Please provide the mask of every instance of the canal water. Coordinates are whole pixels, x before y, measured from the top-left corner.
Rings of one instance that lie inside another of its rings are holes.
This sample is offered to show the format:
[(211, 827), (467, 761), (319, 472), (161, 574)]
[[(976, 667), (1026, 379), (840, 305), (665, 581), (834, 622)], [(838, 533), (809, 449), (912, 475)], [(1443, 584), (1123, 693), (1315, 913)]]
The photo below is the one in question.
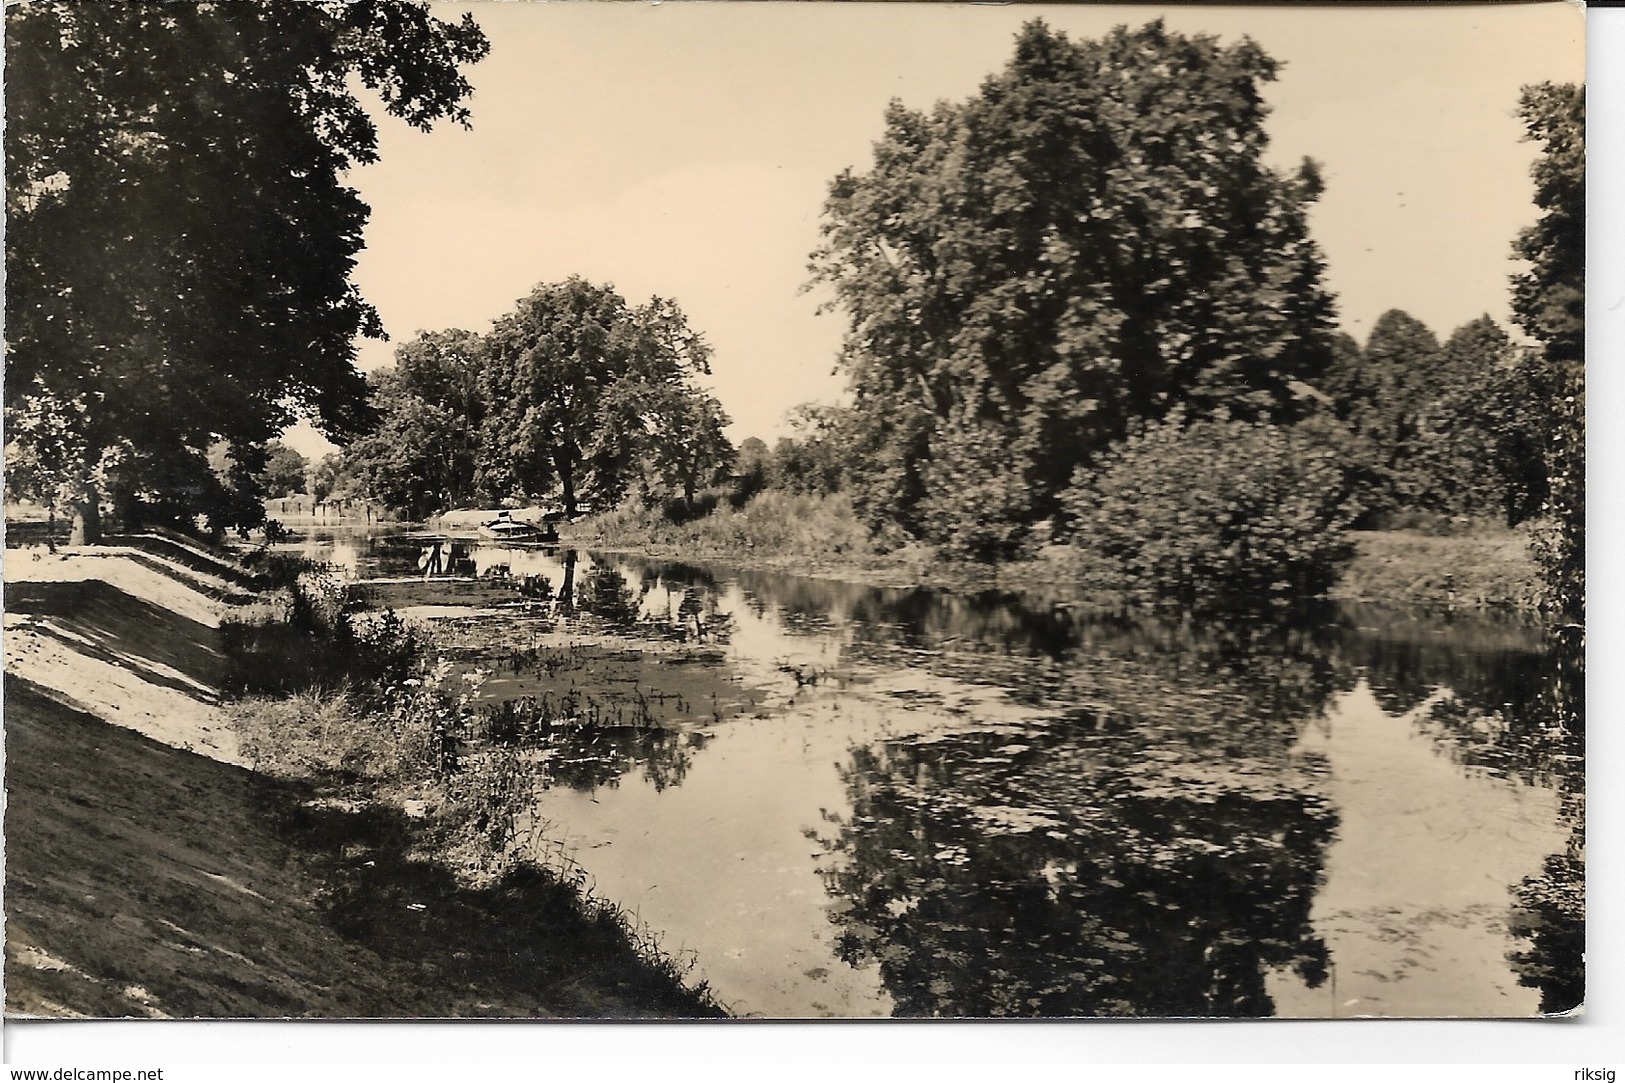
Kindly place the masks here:
[[(1581, 803), (1579, 739), (1561, 727), (1555, 666), (1540, 627), (1520, 619), (1336, 607), (1265, 621), (1097, 612), (1068, 597), (898, 589), (744, 569), (664, 563), (625, 556), (487, 547), (473, 553), (477, 573), (527, 585), (525, 606), (504, 610), (514, 651), (646, 642), (673, 674), (684, 711), (644, 716), (635, 739), (576, 740), (563, 754), (591, 760), (590, 770), (555, 770), (534, 811), (547, 840), (585, 868), (598, 892), (626, 909), (737, 1014), (769, 1016), (1530, 1016), (1561, 1009), (1565, 981), (1535, 980), (1555, 965), (1527, 935), (1544, 920), (1520, 904), (1519, 887), (1577, 844)], [(306, 550), (366, 578), (408, 575), (416, 549), (396, 539), (316, 537)], [(495, 668), (487, 698), (545, 694), (546, 676), (521, 687), (519, 666)], [(658, 666), (637, 676), (639, 703), (665, 696)], [(723, 692), (694, 683), (695, 658)]]

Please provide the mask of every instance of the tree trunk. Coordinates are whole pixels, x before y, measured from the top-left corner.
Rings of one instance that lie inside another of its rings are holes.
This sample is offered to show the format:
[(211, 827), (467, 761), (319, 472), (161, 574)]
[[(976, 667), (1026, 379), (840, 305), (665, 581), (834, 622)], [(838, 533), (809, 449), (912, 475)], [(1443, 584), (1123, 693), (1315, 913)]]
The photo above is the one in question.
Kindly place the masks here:
[(135, 494), (127, 489), (116, 490), (113, 500), (118, 529), (126, 534), (139, 532), (144, 527), (143, 516), (144, 507)]
[(572, 462), (563, 451), (555, 454), (555, 466), (561, 482), (563, 499), (566, 515), (572, 519), (576, 513), (576, 495), (574, 485)]
[(574, 549), (569, 549), (565, 551), (564, 565), (564, 573), (557, 597), (560, 603), (564, 605), (567, 613), (573, 606), (574, 581), (577, 557)]
[(73, 546), (85, 546), (101, 544), (102, 539), (101, 522), (99, 504), (99, 492), (92, 486), (83, 500), (74, 505), (72, 525), (69, 544)]

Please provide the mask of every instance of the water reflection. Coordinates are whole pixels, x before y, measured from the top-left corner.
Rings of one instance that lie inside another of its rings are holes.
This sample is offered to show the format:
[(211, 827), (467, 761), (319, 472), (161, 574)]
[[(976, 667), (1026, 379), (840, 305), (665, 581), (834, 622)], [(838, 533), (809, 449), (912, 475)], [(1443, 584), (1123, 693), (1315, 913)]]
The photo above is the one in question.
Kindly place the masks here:
[(1585, 647), (1583, 631), (1569, 627), (1557, 635), (1553, 653), (1554, 676), (1536, 706), (1534, 728), (1563, 750), (1555, 759), (1564, 821), (1572, 826), (1562, 847), (1544, 858), (1540, 871), (1517, 884), (1510, 924), (1514, 932), (1527, 941), (1508, 956), (1523, 985), (1539, 990), (1542, 1013), (1568, 1013), (1584, 1003), (1585, 905), (1585, 771), (1584, 748)]
[(705, 746), (711, 735), (702, 732), (671, 729), (647, 723), (605, 722), (567, 695), (554, 705), (550, 695), (503, 700), (480, 712), (481, 737), (494, 743), (521, 747), (533, 753), (528, 760), (538, 767), (538, 780), (544, 785), (556, 785), (588, 791), (617, 786), (623, 777), (637, 769), (657, 792), (681, 783), (688, 773), (694, 753)]
[[(1313, 608), (1266, 624), (1091, 610), (1064, 598), (894, 588), (597, 554), (489, 548), (474, 554), (480, 574), (515, 585), (512, 657), (483, 692), (491, 738), (527, 744), (548, 766), (542, 813), (566, 825), (601, 885), (699, 958), (723, 998), (769, 1014), (1036, 1015), (1529, 1014), (1537, 1010), (1571, 1006), (1578, 991), (1583, 748), (1577, 692), (1533, 623), (1466, 614), (1420, 617), (1365, 607)], [(694, 665), (591, 657), (550, 667), (522, 657), (532, 625), (558, 633), (608, 632), (680, 650)]]
[[(1576, 926), (1557, 922), (1573, 861), (1555, 854), (1521, 892), (1519, 913), (1509, 914), (1509, 896), (1577, 811), (1548, 798), (1581, 761), (1570, 732), (1551, 724), (1541, 705), (1554, 688), (1549, 651), (1536, 624), (1467, 613), (1426, 618), (1365, 608), (1308, 610), (1271, 625), (1098, 613), (1067, 605), (1031, 606), (1018, 596), (876, 589), (739, 572), (751, 615), (777, 615), (791, 634), (840, 639), (844, 664), (921, 672), (1003, 688), (1018, 702), (1062, 709), (1062, 722), (994, 727), (857, 744), (841, 772), (848, 810), (829, 813), (817, 834), (842, 959), (877, 966), (898, 1014), (1320, 1015), (1355, 1014), (1531, 1014), (1517, 981), (1553, 988), (1578, 974), (1578, 959), (1562, 957)], [(1415, 833), (1415, 800), (1460, 814), (1414, 836), (1371, 826), (1394, 823)], [(1541, 961), (1529, 962), (1516, 937), (1533, 928)], [(1360, 891), (1387, 878), (1380, 903), (1360, 904)], [(1336, 742), (1304, 739), (1336, 721)], [(1338, 954), (1345, 965), (1341, 993), (1333, 975)]]
[(1308, 924), (1309, 906), (1335, 815), (1303, 780), (1251, 761), (1198, 761), (1141, 744), (1142, 734), (1124, 732), (1094, 743), (1063, 732), (1026, 744), (980, 733), (856, 749), (844, 774), (852, 810), (827, 841), (827, 881), (844, 960), (877, 962), (899, 1016), (1062, 1016), (1269, 1015), (1274, 1009), (1263, 982), (1268, 967), (1291, 966), (1312, 986), (1325, 979), (1326, 948)]

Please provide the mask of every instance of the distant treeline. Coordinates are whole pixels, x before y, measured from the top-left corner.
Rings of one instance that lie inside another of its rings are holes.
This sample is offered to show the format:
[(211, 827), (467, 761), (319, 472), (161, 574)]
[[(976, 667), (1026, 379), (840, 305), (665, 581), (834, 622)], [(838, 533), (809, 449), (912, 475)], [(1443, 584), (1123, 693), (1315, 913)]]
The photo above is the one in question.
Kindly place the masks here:
[[(1293, 380), (1294, 402), (1272, 424), (1312, 450), (1334, 451), (1338, 473), (1333, 483), (1354, 509), (1352, 522), (1358, 528), (1413, 528), (1446, 533), (1467, 522), (1517, 524), (1539, 515), (1548, 494), (1544, 399), (1551, 394), (1551, 379), (1539, 349), (1517, 345), (1489, 315), (1456, 329), (1443, 343), (1421, 322), (1398, 309), (1379, 317), (1364, 344), (1339, 331), (1328, 336), (1331, 357), (1314, 382)], [(879, 405), (860, 407), (803, 406), (792, 414), (793, 435), (771, 445), (752, 437), (739, 445), (735, 485), (747, 496), (767, 488), (802, 493), (851, 493), (877, 532), (913, 526), (907, 535), (945, 546), (996, 554), (983, 540), (997, 530), (1008, 554), (1022, 551), (1025, 542), (1068, 535), (1079, 526), (1074, 504), (1136, 441), (1115, 440), (1096, 458), (1096, 468), (1078, 470), (1058, 492), (1052, 515), (1040, 519), (1007, 504), (1001, 517), (964, 489), (937, 495), (939, 506), (956, 496), (964, 503), (963, 523), (910, 522), (907, 509), (881, 499), (896, 471), (888, 461), (851, 453), (866, 429), (883, 426)], [(1201, 416), (1185, 401), (1169, 411), (1174, 429), (1189, 430)], [(1167, 426), (1144, 417), (1125, 426), (1136, 437)], [(1007, 441), (994, 439), (989, 455), (1001, 449), (1011, 472), (1021, 467)], [(912, 466), (918, 471), (932, 466), (929, 445)], [(1031, 508), (1041, 495), (1030, 491), (1011, 498)], [(1237, 421), (1220, 410), (1216, 418)]]

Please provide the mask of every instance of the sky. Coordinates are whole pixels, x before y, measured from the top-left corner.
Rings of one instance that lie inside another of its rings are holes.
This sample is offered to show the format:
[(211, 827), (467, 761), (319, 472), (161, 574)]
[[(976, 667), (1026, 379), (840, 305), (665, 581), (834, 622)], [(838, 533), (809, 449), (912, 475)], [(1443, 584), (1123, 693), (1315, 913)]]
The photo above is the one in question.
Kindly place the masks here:
[[(674, 298), (715, 350), (710, 385), (733, 419), (731, 438), (783, 436), (786, 410), (805, 401), (837, 401), (845, 382), (833, 369), (843, 318), (817, 310), (828, 295), (804, 290), (827, 185), (844, 168), (866, 169), (890, 98), (915, 108), (968, 97), (1008, 60), (1018, 27), (1035, 16), (1076, 38), (1163, 16), (1174, 30), (1251, 37), (1285, 67), (1268, 89), (1272, 163), (1287, 168), (1309, 155), (1323, 164), (1327, 189), (1310, 218), (1345, 329), (1362, 340), (1381, 312), (1401, 307), (1443, 335), (1485, 312), (1506, 324), (1511, 241), (1536, 216), (1528, 170), (1536, 154), (1515, 114), (1520, 87), (1530, 82), (1584, 79), (1584, 12), (1564, 3), (1412, 8), (1271, 8), (932, 4), (483, 2), (433, 5), (443, 19), (471, 10), (491, 41), (491, 56), (471, 68), (473, 126), (421, 133), (390, 117), (380, 119), (381, 161), (350, 174), (373, 212), (354, 279), (382, 316), (392, 343), (363, 342), (359, 362), (365, 370), (390, 363), (394, 346), (423, 330), (486, 329), (535, 285), (578, 275), (614, 286), (634, 304), (656, 295)], [(307, 453), (326, 450), (308, 430), (293, 439)]]

